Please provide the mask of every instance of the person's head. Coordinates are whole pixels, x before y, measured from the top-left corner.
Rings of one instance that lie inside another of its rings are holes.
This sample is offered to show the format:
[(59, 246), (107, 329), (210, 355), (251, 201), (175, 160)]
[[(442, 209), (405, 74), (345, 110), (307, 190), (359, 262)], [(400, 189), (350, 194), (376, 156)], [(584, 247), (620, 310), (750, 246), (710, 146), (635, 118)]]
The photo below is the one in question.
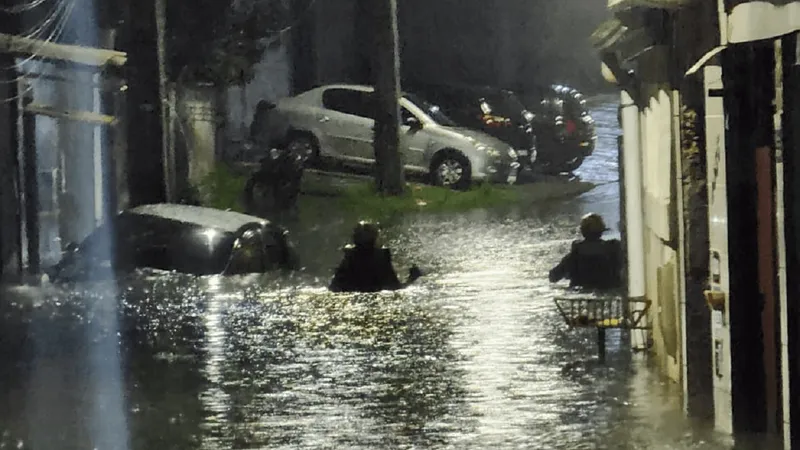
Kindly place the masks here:
[(379, 231), (377, 224), (367, 221), (361, 220), (354, 228), (352, 237), (354, 245), (358, 248), (373, 248), (377, 246)]
[(590, 213), (582, 216), (580, 223), (580, 231), (584, 238), (592, 240), (600, 239), (603, 233), (608, 230), (602, 217), (595, 213)]

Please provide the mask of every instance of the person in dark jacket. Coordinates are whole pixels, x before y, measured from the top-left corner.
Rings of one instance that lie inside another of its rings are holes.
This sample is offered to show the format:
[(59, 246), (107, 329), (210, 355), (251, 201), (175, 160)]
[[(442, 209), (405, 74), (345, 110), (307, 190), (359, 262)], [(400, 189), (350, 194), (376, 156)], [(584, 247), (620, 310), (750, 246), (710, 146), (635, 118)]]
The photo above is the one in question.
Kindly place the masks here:
[(581, 219), (580, 230), (584, 239), (573, 242), (570, 252), (549, 273), (549, 282), (556, 282), (566, 278), (570, 280), (570, 287), (594, 290), (602, 290), (617, 289), (622, 287), (623, 256), (620, 241), (615, 239), (609, 240), (602, 239), (602, 234), (608, 230), (602, 217), (594, 212), (586, 215)]
[(412, 283), (421, 276), (421, 270), (415, 265), (411, 268), (406, 282), (400, 281), (393, 267), (391, 253), (389, 249), (378, 245), (379, 231), (375, 224), (365, 221), (361, 221), (355, 227), (353, 233), (353, 245), (345, 246), (343, 259), (337, 269), (328, 289), (335, 292), (376, 292), (384, 290), (397, 290), (405, 287)]

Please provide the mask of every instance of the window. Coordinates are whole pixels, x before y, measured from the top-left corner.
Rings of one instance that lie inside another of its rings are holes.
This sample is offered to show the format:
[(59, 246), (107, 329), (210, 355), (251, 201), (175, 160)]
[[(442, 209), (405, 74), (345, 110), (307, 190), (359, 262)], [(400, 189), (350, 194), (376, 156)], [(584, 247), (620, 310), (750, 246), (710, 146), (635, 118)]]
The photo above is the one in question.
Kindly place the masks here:
[(430, 103), (417, 95), (405, 92), (404, 97), (427, 114), (430, 118), (440, 125), (445, 126), (456, 126), (456, 124), (446, 115), (440, 110), (439, 106)]
[(405, 125), (408, 124), (409, 119), (413, 119), (418, 120), (415, 115), (410, 112), (409, 110), (404, 107), (401, 107), (400, 114), (401, 112), (401, 124)]
[(347, 114), (368, 118), (373, 118), (374, 114), (372, 106), (372, 93), (349, 89), (337, 88), (327, 89), (323, 94), (323, 105), (325, 108)]

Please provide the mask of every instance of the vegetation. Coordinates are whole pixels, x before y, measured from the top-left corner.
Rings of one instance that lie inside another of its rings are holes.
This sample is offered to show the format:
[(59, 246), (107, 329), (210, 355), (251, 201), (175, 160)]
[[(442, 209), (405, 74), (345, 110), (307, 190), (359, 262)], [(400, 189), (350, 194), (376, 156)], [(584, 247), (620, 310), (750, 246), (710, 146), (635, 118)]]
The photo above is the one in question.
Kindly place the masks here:
[(404, 193), (398, 196), (383, 195), (376, 190), (374, 184), (365, 182), (354, 185), (344, 189), (340, 201), (343, 208), (359, 216), (379, 220), (384, 220), (400, 214), (415, 212), (450, 212), (497, 206), (517, 202), (520, 198), (518, 190), (507, 187), (501, 187), (484, 184), (475, 187), (467, 191), (455, 191), (451, 189), (426, 185), (408, 184)]
[(243, 193), (247, 180), (246, 176), (238, 173), (230, 167), (224, 164), (217, 164), (213, 170), (203, 178), (201, 182), (194, 188), (199, 192), (200, 202), (205, 206), (225, 210), (229, 209), (233, 211), (241, 212), (245, 212), (243, 200)]
[[(467, 191), (456, 191), (446, 188), (417, 184), (407, 184), (405, 192), (398, 196), (383, 195), (376, 190), (373, 182), (334, 177), (320, 177), (309, 173), (304, 182), (303, 190), (305, 194), (331, 196), (345, 210), (362, 217), (383, 220), (403, 213), (460, 211), (477, 208), (491, 207), (520, 201), (520, 191), (509, 187), (501, 187), (484, 184)], [(219, 164), (195, 187), (203, 205), (215, 208), (244, 212), (243, 191), (248, 177), (226, 164)]]

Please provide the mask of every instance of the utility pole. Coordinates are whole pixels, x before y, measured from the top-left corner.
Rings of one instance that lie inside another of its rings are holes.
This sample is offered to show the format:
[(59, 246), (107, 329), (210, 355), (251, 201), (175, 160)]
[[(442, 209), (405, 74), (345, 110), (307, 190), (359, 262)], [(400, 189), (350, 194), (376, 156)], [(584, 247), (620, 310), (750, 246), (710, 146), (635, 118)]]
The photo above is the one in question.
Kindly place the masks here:
[(28, 274), (37, 276), (40, 272), (40, 216), (37, 149), (35, 140), (36, 130), (36, 118), (34, 114), (23, 110), (26, 106), (33, 102), (33, 96), (31, 92), (26, 92), (23, 96), (22, 104), (23, 108), (22, 116), (23, 140), (23, 159), (25, 210), (25, 219), (28, 256)]
[(161, 119), (162, 151), (165, 191), (165, 197), (167, 202), (172, 202), (176, 201), (175, 194), (175, 157), (171, 143), (171, 138), (168, 134), (170, 117), (170, 107), (168, 103), (169, 96), (167, 91), (166, 50), (166, 0), (155, 0), (155, 17), (157, 33), (157, 44), (159, 80), (159, 111)]
[(376, 189), (381, 193), (387, 195), (402, 195), (405, 186), (402, 160), (399, 151), (399, 121), (400, 117), (398, 100), (400, 93), (399, 74), (400, 68), (398, 43), (397, 0), (377, 0), (371, 9), (374, 34), (373, 55), (375, 80), (375, 112), (374, 149), (376, 164)]

